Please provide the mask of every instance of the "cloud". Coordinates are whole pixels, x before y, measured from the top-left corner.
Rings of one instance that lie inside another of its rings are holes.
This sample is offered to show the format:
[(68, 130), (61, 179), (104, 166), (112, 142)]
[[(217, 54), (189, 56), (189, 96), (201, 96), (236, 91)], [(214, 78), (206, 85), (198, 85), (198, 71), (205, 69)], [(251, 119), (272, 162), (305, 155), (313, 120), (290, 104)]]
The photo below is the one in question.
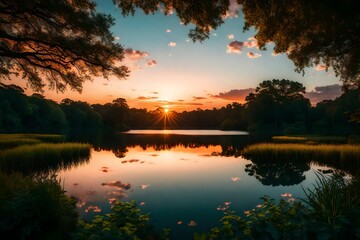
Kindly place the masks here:
[(245, 97), (250, 93), (255, 91), (255, 89), (251, 88), (247, 88), (249, 89), (234, 89), (227, 92), (220, 93), (217, 95), (209, 95), (214, 98), (219, 98), (227, 100), (245, 101)]
[(150, 93), (154, 94), (159, 94), (159, 92), (155, 91)]
[(146, 65), (150, 67), (157, 65), (157, 61), (153, 59), (149, 60), (148, 60)]
[(193, 96), (193, 99), (196, 100), (202, 100), (207, 99), (205, 97), (201, 97)]
[(177, 46), (176, 45), (176, 42), (172, 42), (172, 40), (168, 45), (168, 46), (173, 47)]
[(312, 91), (306, 93), (305, 96), (305, 97), (309, 98), (312, 104), (315, 104), (324, 100), (332, 100), (338, 97), (342, 94), (341, 90), (341, 86), (338, 84), (333, 84), (335, 85), (322, 86), (318, 86)]
[(257, 53), (249, 52), (247, 54), (248, 57), (253, 59), (256, 58), (263, 56), (262, 55)]
[(120, 40), (120, 37), (119, 36), (115, 36), (114, 39), (116, 41)]
[(147, 97), (143, 96), (140, 96), (136, 99), (141, 100), (151, 100), (158, 99), (158, 97), (152, 96)]
[(319, 64), (318, 65), (317, 64), (315, 68), (317, 71), (321, 71), (326, 70), (327, 67), (325, 66), (327, 65)]
[(240, 54), (242, 52), (242, 48), (244, 45), (244, 43), (239, 41), (235, 41), (237, 40), (230, 42), (227, 47), (227, 53), (235, 53)]
[(271, 55), (275, 57), (281, 55), (278, 53), (272, 52), (272, 54)]
[(226, 37), (228, 37), (228, 39), (234, 39), (234, 34), (230, 34)]
[(146, 57), (149, 56), (148, 52), (138, 51), (140, 50), (134, 50), (130, 48), (128, 48), (124, 50), (125, 56), (126, 57), (131, 60), (136, 61)]
[(167, 29), (166, 31), (167, 33), (171, 33), (171, 29)]
[(224, 16), (223, 15), (224, 20), (226, 18), (237, 18), (241, 9), (241, 6), (235, 1), (237, 0), (231, 0), (230, 3), (230, 5), (228, 10)]
[(258, 47), (258, 42), (254, 37), (250, 37), (245, 43), (244, 41), (244, 46), (246, 46), (248, 48)]
[(216, 37), (217, 35), (217, 33), (212, 33), (214, 34), (212, 35)]
[(113, 181), (115, 182), (102, 183), (101, 185), (103, 186), (114, 187), (118, 189), (127, 190), (131, 188), (131, 185), (128, 183), (123, 183), (120, 181)]

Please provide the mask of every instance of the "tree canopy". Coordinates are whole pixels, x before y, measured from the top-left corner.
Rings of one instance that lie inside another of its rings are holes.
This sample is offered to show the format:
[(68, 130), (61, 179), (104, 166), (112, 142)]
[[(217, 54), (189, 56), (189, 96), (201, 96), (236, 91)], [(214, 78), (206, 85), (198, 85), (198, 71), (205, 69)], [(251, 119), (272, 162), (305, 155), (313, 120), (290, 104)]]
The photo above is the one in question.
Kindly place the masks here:
[(34, 0), (30, 1), (14, 0), (0, 0), (0, 78), (10, 78), (12, 74), (19, 75), (28, 81), (30, 87), (37, 91), (41, 91), (47, 82), (49, 87), (63, 92), (68, 86), (72, 89), (81, 91), (84, 80), (91, 80), (97, 76), (107, 77), (113, 75), (119, 78), (125, 78), (128, 74), (128, 68), (119, 64), (124, 57), (122, 45), (113, 42), (114, 38), (109, 28), (114, 24), (112, 16), (96, 12), (94, 3), (90, 0)]
[[(304, 68), (321, 64), (327, 68), (332, 67), (343, 82), (345, 88), (354, 87), (359, 87), (360, 83), (360, 2), (356, 0), (336, 1), (316, 0), (271, 1), (257, 0), (235, 0), (241, 5), (245, 20), (244, 31), (254, 28), (260, 49), (265, 50), (267, 43), (273, 42), (275, 46), (274, 53), (286, 53), (296, 66), (296, 71), (304, 73)], [(133, 0), (113, 0), (122, 10), (124, 15), (134, 12), (136, 8), (141, 8), (146, 13), (152, 13), (158, 10), (163, 10), (165, 15), (174, 10), (184, 24), (194, 23), (195, 28), (190, 31), (189, 36), (195, 41), (202, 41), (209, 37), (211, 30), (217, 28), (222, 24), (231, 3), (236, 1), (224, 0), (196, 0), (192, 1), (162, 0), (141, 1)]]

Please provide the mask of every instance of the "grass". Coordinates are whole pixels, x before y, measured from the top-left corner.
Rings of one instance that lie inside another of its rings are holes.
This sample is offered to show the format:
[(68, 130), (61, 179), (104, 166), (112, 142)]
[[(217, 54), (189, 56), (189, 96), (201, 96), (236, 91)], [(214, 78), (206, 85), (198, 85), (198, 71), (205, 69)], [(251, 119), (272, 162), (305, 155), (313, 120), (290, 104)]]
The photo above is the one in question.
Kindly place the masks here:
[(68, 167), (75, 166), (89, 160), (90, 154), (90, 150), (91, 146), (89, 144), (77, 143), (41, 143), (34, 145), (25, 145), (5, 150), (0, 151), (0, 169), (4, 171), (11, 172), (19, 171), (25, 173), (41, 171), (49, 171), (59, 169), (67, 169)]
[(321, 218), (331, 225), (338, 217), (350, 214), (357, 208), (360, 207), (360, 192), (358, 186), (358, 179), (349, 180), (338, 174), (336, 174), (330, 177), (327, 177), (323, 175), (317, 174), (317, 179), (314, 185), (313, 189), (308, 188), (304, 191), (307, 197), (303, 201), (311, 207), (314, 215)]
[(0, 150), (12, 148), (24, 145), (30, 145), (37, 144), (42, 142), (57, 143), (63, 142), (67, 139), (65, 135), (45, 134), (0, 134)]
[(273, 136), (272, 139), (274, 142), (281, 143), (312, 143), (310, 144), (319, 143), (327, 143), (338, 144), (347, 143), (347, 137), (341, 136)]
[(342, 145), (332, 144), (325, 144), (313, 145), (290, 143), (286, 144), (266, 143), (259, 144), (256, 144), (245, 147), (243, 151), (243, 156), (246, 158), (257, 161), (313, 161), (317, 163), (333, 166), (339, 169), (351, 172), (353, 172), (360, 168), (360, 149), (359, 145), (341, 144)]

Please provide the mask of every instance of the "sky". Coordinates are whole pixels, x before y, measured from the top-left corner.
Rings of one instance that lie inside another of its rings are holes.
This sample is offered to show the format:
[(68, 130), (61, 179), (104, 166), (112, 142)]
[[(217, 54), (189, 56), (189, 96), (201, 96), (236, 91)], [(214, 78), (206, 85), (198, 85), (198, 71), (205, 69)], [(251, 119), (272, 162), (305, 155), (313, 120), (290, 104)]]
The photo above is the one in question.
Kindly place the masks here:
[[(217, 29), (212, 31), (210, 38), (201, 43), (194, 43), (187, 37), (191, 26), (184, 26), (180, 21), (175, 12), (167, 16), (160, 12), (153, 15), (144, 15), (140, 9), (134, 16), (123, 17), (117, 7), (109, 0), (98, 0), (97, 10), (112, 15), (115, 19), (115, 24), (112, 28), (115, 37), (114, 41), (119, 43), (125, 48), (125, 64), (132, 70), (127, 80), (95, 78), (93, 82), (86, 82), (81, 94), (68, 90), (62, 93), (45, 89), (44, 96), (59, 102), (65, 98), (81, 101), (104, 104), (118, 98), (125, 98), (130, 107), (152, 109), (162, 107), (178, 111), (198, 109), (211, 109), (215, 107), (221, 107), (233, 102), (243, 103), (246, 96), (264, 80), (281, 79), (287, 79), (300, 82), (306, 87), (307, 95), (313, 103), (326, 99), (333, 99), (340, 94), (340, 82), (331, 68), (327, 72), (321, 65), (306, 69), (304, 76), (294, 71), (295, 67), (285, 54), (273, 56), (273, 44), (267, 44), (267, 51), (260, 51), (254, 38), (255, 30), (244, 32), (242, 30), (244, 23), (243, 15), (239, 11), (239, 6), (233, 5), (223, 24)], [(16, 84), (26, 87), (22, 81)], [(31, 90), (27, 88), (26, 93), (31, 94)]]

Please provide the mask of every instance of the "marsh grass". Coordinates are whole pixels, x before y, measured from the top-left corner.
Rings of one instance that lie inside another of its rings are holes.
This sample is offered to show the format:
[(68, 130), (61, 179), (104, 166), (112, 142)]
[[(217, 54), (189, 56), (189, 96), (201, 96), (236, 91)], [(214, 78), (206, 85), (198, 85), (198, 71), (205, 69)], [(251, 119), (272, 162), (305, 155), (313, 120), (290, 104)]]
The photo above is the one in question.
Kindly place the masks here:
[(246, 158), (267, 161), (318, 161), (326, 163), (328, 162), (331, 163), (337, 162), (340, 164), (346, 164), (350, 163), (355, 165), (358, 170), (360, 166), (360, 149), (359, 145), (341, 144), (342, 145), (330, 144), (325, 144), (313, 145), (289, 143), (288, 144), (262, 143), (260, 144), (256, 144), (245, 147), (243, 151), (243, 154)]
[(63, 142), (67, 139), (65, 135), (45, 134), (0, 134), (0, 150), (12, 148), (24, 145), (32, 145), (37, 144), (42, 142), (57, 143)]
[(34, 145), (25, 145), (5, 150), (0, 151), (0, 169), (7, 172), (12, 172), (19, 171), (23, 173), (28, 173), (40, 171), (49, 171), (59, 169), (66, 169), (70, 167), (78, 165), (89, 160), (90, 156), (90, 150), (91, 146), (89, 144), (77, 143), (42, 143)]
[(301, 143), (316, 144), (323, 143), (340, 144), (347, 143), (348, 139), (346, 137), (342, 136), (273, 136), (271, 141), (278, 143)]
[(345, 178), (339, 174), (335, 174), (330, 177), (317, 173), (317, 179), (312, 189), (308, 188), (306, 190), (303, 188), (306, 198), (302, 200), (309, 206), (311, 207), (314, 216), (318, 218), (322, 218), (324, 220), (330, 225), (334, 224), (334, 223), (339, 217), (353, 214), (360, 206), (360, 190), (358, 184), (359, 180), (358, 178), (354, 178), (351, 180)]

